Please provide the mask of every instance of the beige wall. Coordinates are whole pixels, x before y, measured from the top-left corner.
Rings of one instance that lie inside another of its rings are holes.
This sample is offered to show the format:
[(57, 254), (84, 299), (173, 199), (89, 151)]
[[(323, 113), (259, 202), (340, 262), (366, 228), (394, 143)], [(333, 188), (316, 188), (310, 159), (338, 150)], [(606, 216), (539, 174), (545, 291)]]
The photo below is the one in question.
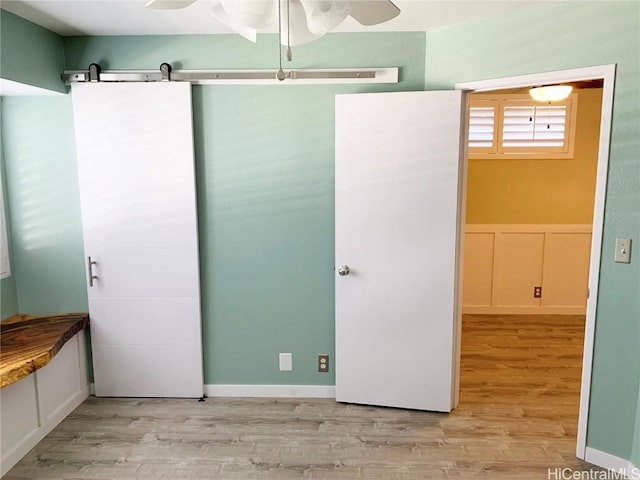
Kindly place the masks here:
[(602, 96), (602, 89), (578, 89), (578, 106), (575, 150), (573, 159), (470, 160), (468, 168), (466, 223), (471, 224), (591, 224), (592, 219)]

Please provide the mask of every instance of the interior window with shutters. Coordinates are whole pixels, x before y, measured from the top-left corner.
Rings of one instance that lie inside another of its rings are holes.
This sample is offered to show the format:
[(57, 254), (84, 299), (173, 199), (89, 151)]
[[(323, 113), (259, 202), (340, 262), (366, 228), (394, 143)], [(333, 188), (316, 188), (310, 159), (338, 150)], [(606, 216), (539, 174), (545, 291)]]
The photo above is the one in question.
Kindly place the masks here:
[(573, 158), (573, 141), (575, 134), (575, 118), (577, 106), (577, 95), (573, 94), (565, 100), (546, 104), (533, 101), (528, 95), (506, 94), (498, 96), (486, 96), (481, 99), (472, 99), (470, 103), (469, 120), (469, 158)]
[(494, 137), (496, 113), (496, 106), (494, 102), (490, 101), (479, 100), (474, 102), (470, 108), (469, 117), (469, 146), (476, 152), (495, 153), (496, 149), (496, 143)]

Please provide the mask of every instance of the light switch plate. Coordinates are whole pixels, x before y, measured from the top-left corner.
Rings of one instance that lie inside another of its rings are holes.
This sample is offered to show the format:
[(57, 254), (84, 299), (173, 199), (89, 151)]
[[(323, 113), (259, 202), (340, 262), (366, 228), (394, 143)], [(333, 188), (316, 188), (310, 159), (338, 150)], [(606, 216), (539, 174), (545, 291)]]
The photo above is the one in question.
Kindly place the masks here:
[(615, 263), (624, 263), (629, 264), (631, 257), (631, 239), (624, 239), (616, 238)]
[(280, 353), (279, 356), (279, 370), (282, 371), (292, 371), (293, 369), (292, 357), (292, 353)]

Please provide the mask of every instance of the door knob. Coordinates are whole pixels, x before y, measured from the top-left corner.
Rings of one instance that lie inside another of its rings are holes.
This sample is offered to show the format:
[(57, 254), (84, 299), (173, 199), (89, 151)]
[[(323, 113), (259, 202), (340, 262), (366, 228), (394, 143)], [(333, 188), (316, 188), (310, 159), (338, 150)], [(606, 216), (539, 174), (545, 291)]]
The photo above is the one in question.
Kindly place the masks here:
[(345, 276), (349, 275), (350, 271), (350, 269), (348, 265), (343, 265), (339, 267), (338, 268), (338, 274), (341, 276)]

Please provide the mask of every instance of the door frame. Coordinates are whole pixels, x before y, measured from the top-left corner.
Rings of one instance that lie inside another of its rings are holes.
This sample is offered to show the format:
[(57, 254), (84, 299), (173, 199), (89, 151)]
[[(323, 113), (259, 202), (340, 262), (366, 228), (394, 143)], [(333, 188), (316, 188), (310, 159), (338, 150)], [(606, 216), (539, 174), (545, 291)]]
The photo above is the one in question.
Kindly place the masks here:
[[(583, 360), (576, 451), (576, 457), (585, 460), (590, 393), (599, 280), (606, 190), (608, 167), (616, 64), (605, 65), (500, 78), (456, 83), (454, 88), (470, 92), (476, 92), (587, 80), (598, 79), (603, 80), (603, 88), (598, 157), (596, 176), (589, 274), (588, 284), (589, 292), (587, 301)], [(460, 278), (462, 275), (462, 262), (458, 264)], [(458, 363), (461, 354), (458, 350)], [(466, 183), (462, 188), (466, 191)], [(464, 232), (458, 232), (462, 236)]]

